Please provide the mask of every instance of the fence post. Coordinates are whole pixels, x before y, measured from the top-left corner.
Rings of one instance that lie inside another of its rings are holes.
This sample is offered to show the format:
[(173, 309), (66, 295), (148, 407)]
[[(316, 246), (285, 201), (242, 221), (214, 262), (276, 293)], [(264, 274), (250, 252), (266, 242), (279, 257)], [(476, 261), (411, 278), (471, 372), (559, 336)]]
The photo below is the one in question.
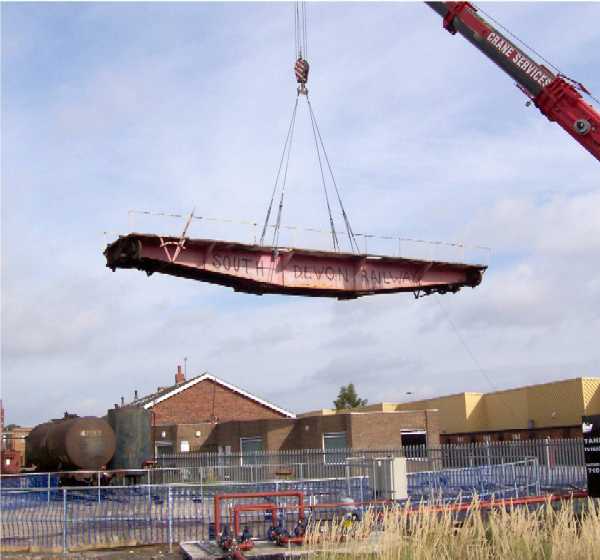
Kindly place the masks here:
[(102, 502), (101, 501), (101, 482), (100, 471), (97, 471), (97, 485), (98, 503)]
[(47, 489), (48, 487), (47, 494), (47, 502), (50, 503), (51, 489), (51, 475), (52, 474), (48, 473), (47, 478)]
[(67, 489), (63, 487), (63, 553), (66, 554), (68, 550), (67, 535), (67, 521), (68, 523), (67, 514)]
[(169, 548), (169, 552), (172, 552), (173, 536), (172, 499), (171, 485), (167, 486), (167, 499), (168, 521), (168, 534)]

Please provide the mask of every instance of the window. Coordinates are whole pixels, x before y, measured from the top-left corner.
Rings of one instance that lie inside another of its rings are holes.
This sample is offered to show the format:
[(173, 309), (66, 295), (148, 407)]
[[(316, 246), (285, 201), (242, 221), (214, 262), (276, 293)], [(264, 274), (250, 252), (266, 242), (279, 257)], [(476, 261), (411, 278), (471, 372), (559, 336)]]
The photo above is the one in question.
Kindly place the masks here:
[(343, 463), (346, 459), (346, 455), (345, 451), (340, 452), (339, 450), (347, 450), (347, 443), (346, 432), (332, 432), (330, 433), (325, 433), (323, 436), (324, 462), (328, 464)]
[(263, 449), (263, 442), (262, 437), (250, 437), (248, 438), (240, 438), (241, 462), (242, 465), (252, 465), (260, 462), (260, 458), (258, 455)]
[(180, 443), (180, 451), (183, 452), (189, 452), (190, 450), (190, 446), (189, 441), (185, 440), (182, 440)]
[(404, 451), (405, 457), (410, 458), (426, 457), (426, 434), (425, 430), (417, 430), (401, 429), (401, 444)]

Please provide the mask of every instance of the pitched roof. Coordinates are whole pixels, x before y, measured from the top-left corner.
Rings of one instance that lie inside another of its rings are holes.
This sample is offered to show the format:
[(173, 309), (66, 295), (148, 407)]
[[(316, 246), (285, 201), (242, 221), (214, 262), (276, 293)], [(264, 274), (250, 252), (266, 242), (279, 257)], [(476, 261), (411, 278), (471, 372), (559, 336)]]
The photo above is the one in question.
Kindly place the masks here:
[(136, 406), (142, 406), (146, 409), (151, 408), (157, 404), (182, 392), (205, 380), (211, 381), (259, 404), (290, 418), (296, 418), (295, 414), (266, 401), (212, 375), (207, 373), (203, 373), (188, 380), (182, 383), (163, 388), (158, 391), (142, 397), (129, 404)]

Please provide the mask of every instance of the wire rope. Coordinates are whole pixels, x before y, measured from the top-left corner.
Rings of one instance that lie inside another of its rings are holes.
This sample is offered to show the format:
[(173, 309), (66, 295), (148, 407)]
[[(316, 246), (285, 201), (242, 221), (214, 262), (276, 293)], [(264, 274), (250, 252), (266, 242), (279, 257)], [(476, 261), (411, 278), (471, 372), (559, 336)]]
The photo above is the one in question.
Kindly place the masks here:
[[(494, 392), (499, 393), (499, 390), (493, 382), (469, 346), (455, 323), (452, 319), (448, 311), (435, 293), (434, 299), (439, 307), (442, 311), (446, 319), (466, 352), (474, 364), (479, 373), (484, 377)], [(500, 401), (512, 415), (517, 416), (516, 412), (510, 404), (508, 400), (502, 394)]]
[(327, 186), (326, 172), (323, 163), (324, 158), (334, 187), (337, 199), (345, 225), (350, 245), (350, 251), (355, 252), (359, 251), (358, 245), (347, 214), (334, 176), (333, 171), (313, 109), (305, 86), (308, 74), (308, 64), (305, 59), (308, 48), (307, 17), (306, 3), (302, 1), (296, 1), (294, 7), (294, 37), (297, 60), (296, 58), (295, 72), (299, 86), (278, 169), (261, 234), (260, 242), (263, 246), (277, 194), (278, 187), (281, 187), (272, 243), (273, 247), (278, 247), (287, 183), (287, 178), (293, 141), (298, 106), (300, 95), (304, 95), (306, 98), (323, 190), (329, 221), (330, 230), (334, 251), (340, 251), (340, 243), (336, 231), (331, 202)]
[(313, 134), (314, 141), (317, 154), (318, 162), (321, 175), (322, 184), (328, 213), (334, 250), (339, 251), (339, 243), (336, 232), (328, 194), (326, 185), (326, 181), (318, 142), (315, 122), (312, 111), (310, 109), (310, 103), (307, 94), (307, 100), (309, 108), (309, 112)]
[(298, 100), (299, 96), (297, 96), (293, 114), (287, 154), (284, 173), (282, 182), (282, 186), (276, 222), (274, 230), (272, 246), (277, 248), (279, 240), (279, 235), (281, 223), (281, 219), (284, 202), (289, 164), (294, 134)]
[(332, 181), (345, 225), (350, 245), (351, 252), (359, 251), (359, 249), (347, 214), (336, 182), (332, 167), (329, 160), (315, 115), (310, 100), (307, 95), (307, 102), (310, 114), (315, 126), (323, 151), (327, 165)]
[(264, 240), (268, 226), (277, 189), (287, 148), (295, 125), (296, 114), (298, 105), (298, 96), (297, 96), (294, 105), (291, 118), (280, 161), (272, 193), (263, 227), (260, 239), (260, 245), (264, 245)]

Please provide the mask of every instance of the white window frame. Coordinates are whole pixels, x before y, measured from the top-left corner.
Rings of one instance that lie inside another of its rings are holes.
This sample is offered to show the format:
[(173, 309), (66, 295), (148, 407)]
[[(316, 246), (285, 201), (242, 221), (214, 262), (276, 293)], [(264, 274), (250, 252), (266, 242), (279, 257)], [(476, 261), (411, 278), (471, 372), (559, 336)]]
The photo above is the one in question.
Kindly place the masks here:
[[(254, 436), (250, 437), (240, 437), (240, 465), (244, 467), (244, 461), (243, 442), (249, 442), (253, 441), (255, 442), (260, 441), (261, 447), (261, 451), (264, 451), (263, 443), (264, 445), (264, 440), (262, 436)], [(246, 464), (246, 466), (255, 465), (254, 461)], [(252, 456), (256, 458), (256, 455)]]
[[(323, 460), (324, 464), (346, 464), (346, 458), (345, 455), (343, 461), (328, 460), (328, 454), (335, 454), (335, 449), (348, 449), (347, 431), (340, 431), (338, 432), (323, 432), (322, 438)], [(346, 446), (343, 448), (333, 448), (327, 449), (325, 445), (326, 439), (331, 439), (342, 436), (343, 436), (346, 442)]]

